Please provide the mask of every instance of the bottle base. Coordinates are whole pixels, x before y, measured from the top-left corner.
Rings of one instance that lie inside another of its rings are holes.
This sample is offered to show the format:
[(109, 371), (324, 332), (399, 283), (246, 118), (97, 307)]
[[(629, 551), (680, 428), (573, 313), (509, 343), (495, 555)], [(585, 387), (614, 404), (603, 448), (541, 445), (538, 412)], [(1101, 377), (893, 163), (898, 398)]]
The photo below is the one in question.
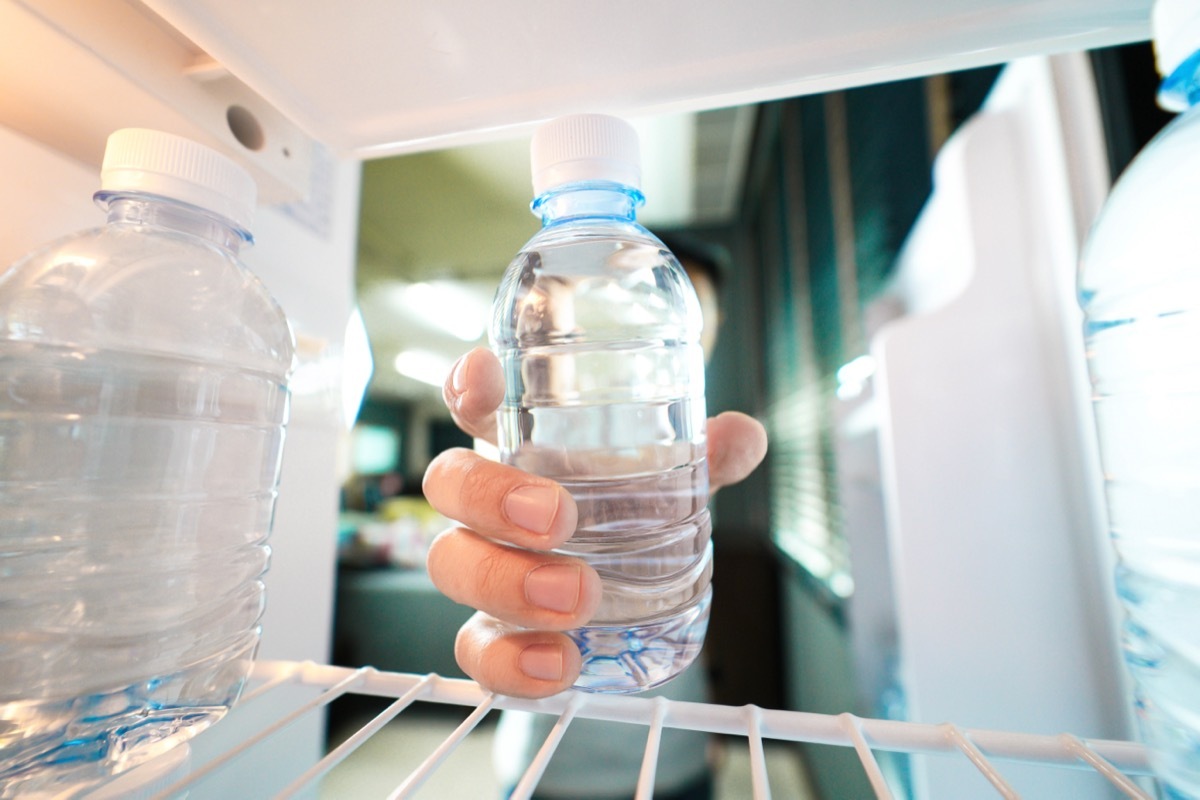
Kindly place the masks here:
[(68, 699), (18, 701), (3, 704), (0, 708), (24, 735), (19, 741), (6, 741), (0, 735), (0, 800), (15, 798), (67, 798), (84, 794), (107, 780), (150, 761), (190, 739), (223, 718), (240, 694), (251, 665), (249, 657), (215, 664), (207, 662), (169, 676), (155, 678), (122, 688)]
[(1159, 781), (1162, 797), (1166, 800), (1200, 800), (1200, 734), (1180, 722), (1161, 716), (1152, 719), (1145, 717), (1146, 707), (1144, 696), (1139, 699), (1139, 709), (1143, 715), (1141, 720), (1144, 739), (1151, 748), (1150, 760), (1152, 768)]
[(698, 601), (672, 616), (638, 625), (593, 625), (568, 632), (579, 648), (583, 658), (581, 673), (573, 688), (586, 692), (624, 694), (638, 693), (663, 685), (678, 675), (696, 659), (702, 647), (708, 623), (712, 591), (710, 586)]

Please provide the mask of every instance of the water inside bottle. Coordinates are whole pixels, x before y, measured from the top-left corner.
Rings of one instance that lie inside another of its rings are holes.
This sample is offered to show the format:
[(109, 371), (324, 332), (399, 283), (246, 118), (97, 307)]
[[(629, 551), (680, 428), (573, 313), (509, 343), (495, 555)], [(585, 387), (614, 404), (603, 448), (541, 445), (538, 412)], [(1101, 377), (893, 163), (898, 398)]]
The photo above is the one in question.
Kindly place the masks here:
[(633, 222), (634, 197), (616, 184), (583, 184), (545, 195), (544, 226), (509, 266), (497, 295), (491, 337), (506, 378), (506, 398), (497, 418), (501, 459), (525, 471), (556, 479), (574, 496), (579, 509), (578, 529), (559, 552), (582, 558), (596, 568), (603, 585), (599, 609), (586, 627), (570, 632), (584, 659), (578, 689), (608, 692), (636, 692), (658, 686), (680, 673), (697, 656), (705, 635), (711, 598), (712, 563), (706, 450), (703, 353), (698, 340), (702, 324), (699, 303), (683, 269), (657, 239)]
[(1196, 454), (1200, 452), (1200, 417), (1196, 410), (1200, 392), (1200, 357), (1194, 343), (1200, 340), (1200, 319), (1194, 312), (1173, 312), (1089, 324), (1087, 341), (1093, 382), (1096, 423), (1103, 446), (1107, 498), (1112, 541), (1119, 559), (1115, 584), (1127, 616), (1122, 629), (1124, 657), (1135, 682), (1136, 709), (1144, 737), (1152, 747), (1156, 770), (1169, 797), (1200, 797), (1200, 654), (1197, 648), (1197, 610), (1200, 606), (1200, 541), (1195, 534), (1200, 512), (1200, 475), (1195, 471)]
[(0, 797), (66, 796), (88, 783), (143, 763), (219, 720), (239, 696), (258, 643), (269, 551), (265, 543), (270, 525), (286, 391), (264, 375), (171, 356), (105, 351), (7, 341), (0, 355), (0, 525), (5, 539), (0, 565)]

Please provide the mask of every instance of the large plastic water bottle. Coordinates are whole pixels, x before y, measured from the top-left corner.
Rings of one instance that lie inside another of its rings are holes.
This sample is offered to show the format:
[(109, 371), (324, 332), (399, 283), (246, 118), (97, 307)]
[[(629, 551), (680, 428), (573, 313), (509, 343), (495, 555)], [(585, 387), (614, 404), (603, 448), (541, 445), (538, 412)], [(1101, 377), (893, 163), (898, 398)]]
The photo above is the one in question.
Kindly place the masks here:
[(1086, 340), (1113, 542), (1118, 558), (1116, 585), (1126, 613), (1123, 633), (1125, 658), (1134, 680), (1138, 716), (1158, 774), (1169, 797), (1200, 798), (1200, 231), (1195, 222), (1200, 199), (1200, 5), (1194, 0), (1158, 2), (1154, 14), (1158, 67), (1165, 77), (1158, 100), (1170, 110), (1184, 111), (1143, 150), (1119, 179), (1085, 247), (1080, 276), (1080, 298), (1086, 317)]
[(278, 305), (236, 256), (249, 242), (256, 187), (247, 173), (222, 156), (191, 141), (154, 131), (122, 130), (110, 136), (96, 200), (108, 213), (107, 225), (65, 238), (29, 255), (0, 275), (0, 798), (54, 796), (157, 756), (221, 718), (238, 696), (257, 647), (271, 524), (288, 402), (286, 383), (294, 352), (289, 326)]
[(524, 470), (558, 480), (574, 496), (579, 508), (578, 530), (561, 551), (587, 560), (600, 573), (604, 589), (599, 609), (588, 626), (571, 632), (584, 657), (578, 689), (634, 693), (666, 682), (694, 660), (704, 640), (711, 596), (711, 559), (700, 304), (683, 268), (662, 243), (635, 220), (642, 201), (637, 133), (623, 120), (594, 114), (560, 118), (537, 129), (532, 144), (534, 211), (544, 225), (509, 265), (497, 294), (491, 337), (506, 377), (506, 396), (498, 417), (501, 458)]

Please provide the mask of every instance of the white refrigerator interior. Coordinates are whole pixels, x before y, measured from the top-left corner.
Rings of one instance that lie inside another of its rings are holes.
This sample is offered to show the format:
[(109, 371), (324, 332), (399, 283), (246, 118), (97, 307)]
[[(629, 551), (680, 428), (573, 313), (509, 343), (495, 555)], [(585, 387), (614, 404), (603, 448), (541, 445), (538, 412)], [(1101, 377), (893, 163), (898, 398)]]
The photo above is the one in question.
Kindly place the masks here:
[[(259, 182), (263, 199), (247, 261), (279, 299), (299, 336), (299, 362), (272, 546), (262, 658), (325, 663), (329, 657), (336, 521), (345, 422), (341, 391), (352, 312), (360, 163), (365, 158), (517, 136), (548, 117), (587, 109), (639, 117), (767, 100), (1146, 39), (1150, 0), (924, 0), (688, 2), (582, 4), (444, 2), (427, 4), (248, 0), (0, 0), (0, 215), (0, 264), (54, 236), (103, 221), (91, 202), (106, 134), (121, 126), (161, 127), (219, 148), (246, 166)], [(938, 163), (936, 191), (899, 267), (901, 316), (877, 333), (874, 389), (901, 679), (914, 720), (1128, 739), (1104, 532), (1072, 287), (1076, 248), (1107, 187), (1092, 92), (1081, 57), (1019, 61), (978, 119), (960, 133)], [(316, 759), (323, 744), (319, 715), (286, 730), (273, 753), (226, 769), (212, 796), (255, 796)], [(935, 797), (978, 797), (979, 777), (931, 759), (914, 773), (917, 792)], [(220, 726), (195, 747), (221, 746)]]
[(277, 3), (270, 0), (145, 0), (148, 5), (314, 137), (338, 151), (365, 157), (497, 137), (563, 113), (595, 111), (637, 116), (729, 106), (992, 64), (1027, 54), (1067, 52), (1148, 37), (1147, 0), (1057, 0), (1033, 3), (1007, 0), (861, 0), (848, 4), (815, 0), (744, 0), (740, 3), (623, 0), (599, 4), (446, 0), (433, 4), (403, 4), (381, 0)]
[[(1149, 38), (1149, 0), (1052, 0), (1034, 3), (1005, 0), (861, 0), (850, 4), (809, 0), (748, 0), (738, 4), (682, 1), (549, 4), (535, 0), (495, 3), (449, 0), (429, 5), (362, 0), (349, 3), (255, 0), (1, 0), (0, 115), (14, 126), (81, 158), (100, 158), (103, 131), (152, 117), (195, 138), (236, 150), (272, 196), (303, 189), (308, 139), (320, 142), (342, 157), (366, 158), (523, 134), (539, 121), (565, 113), (596, 111), (636, 117), (723, 107), (995, 64), (1030, 54), (1072, 52)], [(225, 111), (240, 105), (261, 128), (261, 140), (245, 116), (232, 133)]]

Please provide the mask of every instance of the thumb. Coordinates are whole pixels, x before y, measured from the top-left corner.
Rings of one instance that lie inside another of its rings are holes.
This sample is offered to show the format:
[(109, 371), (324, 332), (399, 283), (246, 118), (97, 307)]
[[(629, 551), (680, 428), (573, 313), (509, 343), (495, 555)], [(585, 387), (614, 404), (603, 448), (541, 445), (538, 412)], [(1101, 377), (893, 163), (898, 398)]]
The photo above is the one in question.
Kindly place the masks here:
[(504, 377), (499, 361), (491, 351), (483, 347), (477, 347), (464, 355), (456, 362), (443, 386), (443, 398), (453, 418), (460, 429), (472, 436), (496, 444), (496, 411), (504, 397)]

